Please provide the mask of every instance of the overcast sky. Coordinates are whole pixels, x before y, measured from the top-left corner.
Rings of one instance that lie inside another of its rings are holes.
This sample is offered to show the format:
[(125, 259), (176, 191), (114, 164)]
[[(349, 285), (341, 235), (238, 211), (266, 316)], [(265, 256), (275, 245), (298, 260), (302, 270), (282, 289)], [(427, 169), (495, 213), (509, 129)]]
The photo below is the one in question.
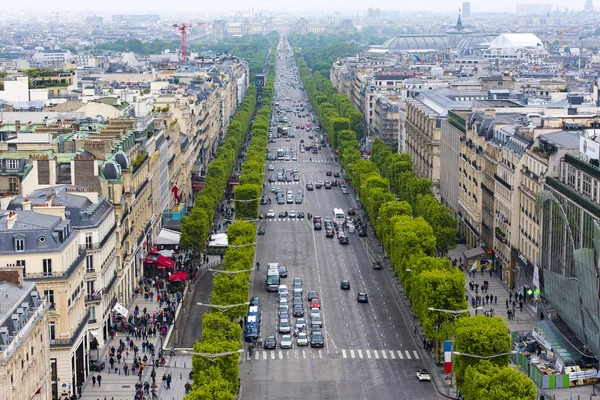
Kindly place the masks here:
[[(99, 1), (71, 0), (34, 0), (8, 1), (4, 5), (0, 5), (0, 9), (12, 8), (24, 10), (39, 11), (62, 11), (68, 9), (79, 11), (95, 11), (103, 13), (137, 13), (154, 12), (175, 13), (230, 12), (250, 10), (286, 11), (310, 12), (342, 10), (346, 13), (363, 15), (366, 9), (371, 7), (404, 11), (432, 11), (446, 13), (458, 12), (462, 5), (462, 1), (432, 0), (409, 1), (405, 0), (376, 0), (372, 1), (352, 0), (303, 0), (299, 1), (263, 0), (238, 0), (216, 1), (180, 0), (176, 1), (154, 0), (103, 0)], [(516, 3), (551, 3), (554, 10), (558, 6), (561, 10), (567, 7), (576, 11), (583, 10), (585, 0), (560, 0), (548, 1), (506, 0), (502, 1), (474, 0), (471, 4), (471, 13), (495, 11), (514, 13)]]

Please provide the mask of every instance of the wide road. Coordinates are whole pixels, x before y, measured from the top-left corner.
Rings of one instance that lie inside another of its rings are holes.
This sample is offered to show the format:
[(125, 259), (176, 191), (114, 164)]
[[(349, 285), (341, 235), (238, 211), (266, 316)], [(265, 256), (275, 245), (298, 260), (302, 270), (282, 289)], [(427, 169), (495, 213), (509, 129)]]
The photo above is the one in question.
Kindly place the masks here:
[[(346, 196), (335, 186), (328, 190), (324, 188), (307, 191), (305, 187), (307, 181), (324, 181), (336, 179), (326, 175), (326, 171), (340, 172), (340, 166), (331, 161), (331, 154), (325, 147), (316, 154), (297, 152), (297, 161), (268, 161), (265, 166), (265, 176), (277, 175), (277, 168), (300, 169), (300, 182), (278, 182), (266, 185), (265, 193), (271, 196), (272, 204), (261, 206), (261, 213), (266, 215), (269, 209), (275, 210), (275, 218), (269, 218), (259, 224), (267, 230), (265, 236), (257, 236), (256, 259), (263, 268), (253, 273), (252, 295), (259, 297), (262, 310), (261, 338), (274, 334), (278, 342), (277, 350), (257, 350), (252, 357), (246, 352), (242, 358), (240, 374), (244, 399), (430, 399), (439, 397), (432, 382), (418, 382), (415, 371), (423, 365), (418, 348), (382, 271), (374, 270), (364, 242), (356, 233), (349, 235), (349, 245), (341, 245), (336, 238), (325, 238), (325, 230), (315, 231), (308, 219), (278, 218), (279, 211), (301, 211), (330, 218), (335, 207), (347, 210), (353, 203), (352, 194)], [(321, 349), (297, 346), (295, 340), (292, 349), (279, 349), (278, 317), (278, 295), (266, 292), (266, 267), (269, 262), (276, 262), (287, 267), (290, 275), (280, 281), (292, 290), (292, 280), (297, 277), (303, 279), (304, 305), (308, 313), (307, 291), (316, 290), (320, 296), (324, 323), (325, 347)], [(268, 146), (274, 151), (278, 148), (299, 148), (301, 139), (310, 144), (308, 136), (316, 133), (295, 128), (312, 118), (306, 94), (300, 87), (301, 82), (287, 42), (278, 49), (275, 98), (279, 100), (280, 108), (296, 110), (298, 102), (302, 102), (309, 117), (299, 117), (292, 112), (286, 114), (296, 137), (287, 142), (283, 137)], [(277, 204), (270, 190), (272, 186), (292, 189), (295, 195), (298, 190), (304, 191), (303, 204)], [(360, 291), (368, 292), (369, 303), (357, 303), (356, 294)], [(350, 281), (352, 290), (340, 290), (340, 282), (343, 278)], [(267, 164), (273, 164), (276, 171), (267, 171)]]

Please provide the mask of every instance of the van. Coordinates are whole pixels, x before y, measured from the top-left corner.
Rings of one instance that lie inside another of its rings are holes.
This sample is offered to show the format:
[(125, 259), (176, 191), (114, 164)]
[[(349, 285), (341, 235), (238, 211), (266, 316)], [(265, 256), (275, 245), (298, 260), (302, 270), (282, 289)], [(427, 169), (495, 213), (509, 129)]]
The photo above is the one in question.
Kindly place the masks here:
[(248, 314), (248, 318), (252, 317), (256, 317), (257, 320), (260, 320), (260, 311), (258, 306), (250, 306), (249, 309)]
[(268, 271), (273, 270), (277, 271), (278, 274), (279, 268), (279, 263), (268, 263)]

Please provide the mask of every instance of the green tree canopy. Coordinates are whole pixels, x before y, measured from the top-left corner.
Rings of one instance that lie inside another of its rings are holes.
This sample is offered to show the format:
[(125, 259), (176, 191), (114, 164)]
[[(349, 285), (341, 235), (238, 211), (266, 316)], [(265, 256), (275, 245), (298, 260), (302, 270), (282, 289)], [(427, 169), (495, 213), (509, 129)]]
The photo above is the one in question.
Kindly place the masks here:
[(487, 360), (482, 360), (476, 365), (468, 367), (465, 373), (465, 381), (461, 389), (463, 395), (465, 400), (478, 400), (482, 399), (491, 400), (537, 400), (537, 391), (534, 383), (523, 373), (509, 366), (500, 367), (493, 363)]

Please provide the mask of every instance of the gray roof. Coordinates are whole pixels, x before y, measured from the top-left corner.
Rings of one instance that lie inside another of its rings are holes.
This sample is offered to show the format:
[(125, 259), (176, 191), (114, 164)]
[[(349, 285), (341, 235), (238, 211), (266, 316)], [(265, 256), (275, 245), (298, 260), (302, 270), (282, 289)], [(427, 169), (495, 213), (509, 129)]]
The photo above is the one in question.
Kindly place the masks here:
[[(74, 228), (87, 228), (99, 226), (112, 211), (112, 207), (101, 195), (97, 204), (83, 196), (70, 193), (69, 190), (83, 190), (77, 186), (65, 185), (50, 188), (40, 189), (34, 191), (27, 197), (30, 201), (32, 206), (46, 204), (47, 199), (50, 195), (54, 204), (59, 203), (65, 206), (67, 217)], [(22, 210), (23, 197), (18, 197), (11, 201), (7, 208), (10, 210)]]
[(582, 132), (578, 131), (563, 130), (539, 135), (539, 140), (550, 143), (560, 148), (571, 149), (579, 149), (580, 141), (580, 137), (582, 136)]
[(76, 237), (69, 220), (64, 221), (58, 216), (47, 215), (34, 212), (35, 211), (14, 211), (16, 214), (16, 220), (12, 228), (8, 229), (7, 219), (10, 213), (6, 211), (0, 218), (0, 254), (10, 254), (15, 255), (15, 239), (24, 239), (24, 252), (29, 253), (44, 253), (61, 251), (66, 244)]
[[(11, 283), (5, 281), (0, 283), (0, 327), (9, 327), (9, 335), (15, 330), (10, 316), (17, 311), (21, 304), (31, 298), (30, 294), (35, 287), (35, 282), (24, 281), (22, 286), (17, 286)], [(0, 337), (0, 345), (3, 345), (2, 340)]]

